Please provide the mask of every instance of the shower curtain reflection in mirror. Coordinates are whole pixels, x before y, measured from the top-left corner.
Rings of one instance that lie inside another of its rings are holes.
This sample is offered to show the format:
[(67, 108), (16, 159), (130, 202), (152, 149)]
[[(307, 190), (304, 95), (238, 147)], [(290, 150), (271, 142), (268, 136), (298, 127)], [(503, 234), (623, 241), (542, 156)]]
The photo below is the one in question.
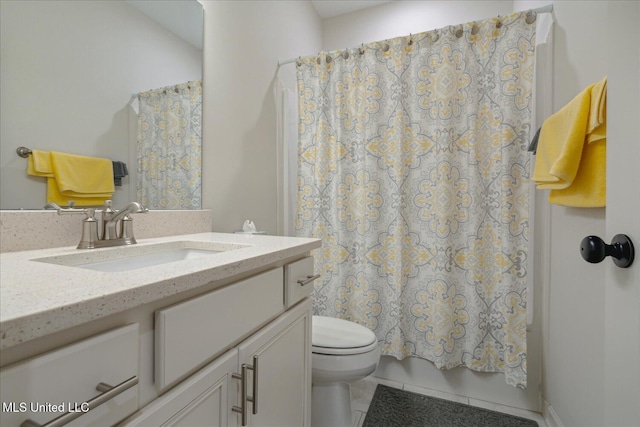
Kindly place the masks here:
[(144, 92), (138, 94), (139, 109), (137, 139), (137, 200), (150, 209), (201, 209), (201, 140), (202, 88), (201, 81), (190, 82)]

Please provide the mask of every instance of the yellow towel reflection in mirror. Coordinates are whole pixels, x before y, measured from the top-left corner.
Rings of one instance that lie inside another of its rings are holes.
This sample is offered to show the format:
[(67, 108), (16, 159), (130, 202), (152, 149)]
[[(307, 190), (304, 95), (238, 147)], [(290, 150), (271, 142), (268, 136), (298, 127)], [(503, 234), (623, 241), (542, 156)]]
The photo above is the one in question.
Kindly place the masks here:
[(114, 191), (113, 168), (111, 159), (99, 158), (64, 153), (33, 150), (28, 159), (27, 171), (28, 175), (47, 177), (47, 203), (55, 203), (62, 206), (68, 205), (71, 200), (77, 206), (103, 205), (105, 201), (111, 199)]

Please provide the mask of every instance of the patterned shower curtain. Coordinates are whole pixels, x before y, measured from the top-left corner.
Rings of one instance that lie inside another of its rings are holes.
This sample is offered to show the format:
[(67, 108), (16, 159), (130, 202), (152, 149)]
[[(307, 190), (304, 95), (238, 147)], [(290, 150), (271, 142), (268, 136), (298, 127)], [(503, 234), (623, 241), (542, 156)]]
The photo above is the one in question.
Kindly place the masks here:
[(299, 111), (299, 153), (297, 235), (323, 239), (323, 247), (314, 252), (316, 272), (322, 274), (313, 294), (314, 313), (348, 319), (375, 331), (383, 353), (401, 359), (410, 356), (432, 360), (439, 369), (462, 365), (477, 371), (504, 372), (508, 384), (526, 388), (526, 299), (530, 158), (526, 148), (531, 136), (532, 94), (535, 45), (535, 26), (524, 12), (375, 43), (355, 49), (325, 53), (297, 60)]
[(192, 81), (174, 86), (152, 90), (138, 94), (139, 103), (137, 153), (137, 200), (146, 207), (152, 209), (201, 209), (201, 140), (202, 88), (201, 81)]

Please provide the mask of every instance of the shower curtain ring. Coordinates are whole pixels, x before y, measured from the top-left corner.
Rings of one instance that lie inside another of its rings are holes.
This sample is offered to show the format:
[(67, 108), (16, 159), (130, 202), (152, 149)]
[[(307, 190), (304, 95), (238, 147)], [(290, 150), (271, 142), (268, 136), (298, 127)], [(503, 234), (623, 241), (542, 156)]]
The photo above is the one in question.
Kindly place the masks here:
[(531, 10), (527, 12), (525, 21), (527, 24), (531, 24), (535, 22), (536, 20), (536, 12), (535, 12)]

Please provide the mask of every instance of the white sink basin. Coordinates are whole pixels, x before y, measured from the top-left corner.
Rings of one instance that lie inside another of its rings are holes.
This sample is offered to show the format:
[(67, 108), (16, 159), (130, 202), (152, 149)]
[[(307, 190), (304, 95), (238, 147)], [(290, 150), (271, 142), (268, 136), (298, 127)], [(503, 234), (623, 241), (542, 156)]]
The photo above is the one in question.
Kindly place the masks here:
[(213, 256), (220, 253), (250, 246), (215, 242), (185, 241), (179, 241), (140, 246), (128, 246), (91, 250), (83, 250), (78, 253), (54, 257), (34, 259), (36, 261), (106, 272), (121, 272), (162, 265), (175, 262)]

